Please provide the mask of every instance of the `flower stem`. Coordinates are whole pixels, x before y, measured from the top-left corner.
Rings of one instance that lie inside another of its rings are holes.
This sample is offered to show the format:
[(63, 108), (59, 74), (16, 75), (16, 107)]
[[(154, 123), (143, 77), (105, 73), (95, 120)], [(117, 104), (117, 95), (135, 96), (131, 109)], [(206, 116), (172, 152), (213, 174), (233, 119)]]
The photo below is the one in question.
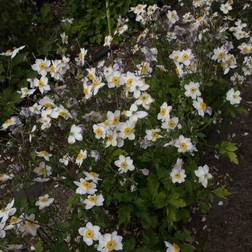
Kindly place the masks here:
[(110, 5), (109, 7), (110, 3), (109, 5), (109, 0), (106, 0), (106, 12), (107, 22), (109, 35), (111, 36), (111, 29), (110, 14), (110, 7), (109, 9)]

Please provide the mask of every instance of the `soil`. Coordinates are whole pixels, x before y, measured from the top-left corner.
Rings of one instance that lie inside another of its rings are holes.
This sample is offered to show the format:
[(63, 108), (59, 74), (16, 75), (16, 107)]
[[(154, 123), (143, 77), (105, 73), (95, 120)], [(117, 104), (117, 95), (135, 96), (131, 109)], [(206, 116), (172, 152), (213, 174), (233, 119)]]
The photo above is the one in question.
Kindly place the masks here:
[[(214, 158), (215, 153), (208, 153), (210, 157), (209, 163), (215, 171), (221, 184), (226, 183), (228, 189), (232, 194), (227, 200), (215, 202), (207, 216), (198, 216), (192, 220), (193, 229), (196, 230), (195, 238), (197, 237), (199, 246), (201, 247), (200, 251), (205, 252), (235, 252), (239, 251), (246, 252), (252, 252), (252, 131), (251, 127), (252, 123), (252, 89), (250, 85), (244, 95), (244, 104), (248, 111), (247, 115), (238, 117), (231, 121), (223, 123), (221, 127), (221, 139), (227, 139), (239, 145), (239, 149), (238, 153), (240, 165), (232, 165), (227, 159), (223, 158), (218, 159)], [(209, 141), (212, 144), (218, 143), (220, 136), (217, 130), (211, 134)]]

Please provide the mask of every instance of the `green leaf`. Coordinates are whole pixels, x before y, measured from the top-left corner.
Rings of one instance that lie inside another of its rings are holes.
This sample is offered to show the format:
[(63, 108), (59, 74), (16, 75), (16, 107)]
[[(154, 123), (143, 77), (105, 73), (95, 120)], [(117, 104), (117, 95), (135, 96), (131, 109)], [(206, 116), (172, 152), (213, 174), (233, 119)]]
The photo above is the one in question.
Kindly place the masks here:
[(185, 229), (184, 230), (180, 230), (176, 232), (174, 237), (176, 240), (185, 241), (191, 241), (192, 239), (191, 232), (189, 230)]
[(153, 199), (154, 198), (155, 198), (158, 193), (159, 186), (159, 182), (157, 176), (155, 174), (151, 174), (148, 178), (147, 181), (147, 185), (149, 192)]
[(168, 200), (169, 204), (177, 208), (182, 208), (186, 206), (186, 202), (182, 199), (178, 197), (180, 196), (176, 193), (175, 193), (171, 194), (171, 195)]
[(234, 152), (228, 152), (227, 154), (230, 161), (235, 164), (238, 165), (239, 163), (239, 161), (236, 153)]
[(181, 252), (192, 252), (196, 250), (196, 248), (191, 245), (187, 244), (183, 244), (181, 247)]
[(155, 198), (153, 204), (154, 202), (154, 206), (158, 209), (162, 208), (166, 206), (167, 206), (167, 197), (166, 193), (162, 192), (160, 192)]
[(170, 208), (166, 208), (166, 215), (168, 224), (172, 225), (175, 221), (176, 223), (177, 218), (177, 214), (176, 214), (177, 212), (175, 208), (169, 207)]
[(119, 225), (122, 224), (126, 224), (126, 225), (130, 222), (131, 214), (132, 210), (133, 210), (131, 206), (127, 205), (125, 205), (121, 206), (118, 210), (118, 213)]
[(222, 144), (215, 145), (220, 154), (225, 156), (228, 157), (231, 162), (237, 165), (239, 164), (239, 161), (236, 153), (235, 153), (238, 149), (237, 145), (234, 143), (226, 141), (224, 141), (220, 143)]
[(39, 240), (35, 245), (35, 252), (43, 252), (44, 250), (42, 244), (41, 240), (40, 242)]
[(222, 186), (220, 187), (219, 187), (213, 191), (213, 192), (217, 197), (225, 199), (232, 194), (223, 186)]
[(79, 202), (79, 196), (75, 193), (74, 193), (68, 198), (67, 203), (67, 208), (70, 209), (76, 204)]
[(123, 246), (125, 251), (132, 252), (130, 251), (135, 251), (136, 242), (135, 238), (130, 238), (132, 239), (129, 239), (125, 241)]
[(63, 252), (70, 252), (70, 251), (67, 246), (67, 245), (63, 243), (58, 243), (60, 244), (57, 244), (50, 249), (49, 251), (52, 252), (60, 252), (58, 251)]

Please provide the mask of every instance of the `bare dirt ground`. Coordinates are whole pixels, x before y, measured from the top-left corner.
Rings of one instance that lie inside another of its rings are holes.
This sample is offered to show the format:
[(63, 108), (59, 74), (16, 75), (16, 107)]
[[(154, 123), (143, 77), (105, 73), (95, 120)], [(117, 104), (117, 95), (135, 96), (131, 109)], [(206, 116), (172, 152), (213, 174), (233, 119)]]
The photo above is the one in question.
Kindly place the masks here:
[[(196, 236), (199, 242), (202, 252), (235, 252), (239, 251), (244, 252), (252, 252), (252, 86), (249, 86), (244, 94), (244, 105), (248, 111), (247, 115), (236, 118), (232, 121), (224, 122), (222, 126), (222, 138), (227, 139), (235, 143), (239, 144), (239, 150), (238, 154), (240, 163), (239, 165), (232, 165), (229, 161), (224, 158), (209, 160), (210, 164), (214, 166), (220, 179), (228, 181), (228, 189), (232, 194), (228, 199), (223, 201), (223, 205), (219, 205), (219, 201), (215, 202), (214, 206), (206, 217), (206, 221), (204, 221), (199, 225), (196, 220), (195, 224), (197, 232), (195, 236)], [(217, 131), (212, 134), (210, 138), (210, 143), (216, 143), (219, 137)], [(214, 153), (209, 155), (214, 155)]]

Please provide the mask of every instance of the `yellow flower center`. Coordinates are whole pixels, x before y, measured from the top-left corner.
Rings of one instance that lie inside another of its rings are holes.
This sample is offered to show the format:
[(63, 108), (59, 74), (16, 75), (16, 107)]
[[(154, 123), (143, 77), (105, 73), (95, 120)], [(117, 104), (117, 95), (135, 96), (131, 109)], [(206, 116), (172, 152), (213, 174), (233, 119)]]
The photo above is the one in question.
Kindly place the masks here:
[(174, 252), (180, 252), (180, 248), (177, 244), (173, 243), (173, 246)]
[(204, 101), (200, 102), (199, 106), (201, 110), (206, 110), (206, 106), (207, 107), (205, 103), (203, 102)]
[(168, 123), (168, 127), (173, 128), (177, 125), (176, 124), (173, 120), (170, 120)]
[(159, 136), (158, 132), (154, 131), (155, 132), (152, 132), (151, 136), (152, 134), (152, 138), (156, 139), (156, 138), (160, 137)]
[(84, 236), (90, 239), (92, 239), (94, 236), (94, 232), (91, 230), (87, 230), (84, 232)]
[(126, 85), (127, 90), (128, 89), (132, 86), (133, 80), (132, 78), (131, 78), (127, 80)]
[(186, 143), (180, 143), (180, 149), (185, 150), (187, 150), (187, 146), (188, 147)]
[(223, 59), (225, 55), (225, 53), (226, 52), (222, 51), (218, 53), (218, 58)]
[(110, 251), (114, 250), (116, 246), (116, 242), (113, 240), (111, 240), (107, 242), (105, 247)]
[(181, 174), (179, 173), (178, 172), (175, 176), (176, 179), (180, 179), (181, 178)]
[(41, 151), (39, 152), (40, 156), (41, 156), (45, 157), (49, 155), (50, 154), (46, 151)]
[(133, 131), (133, 129), (128, 127), (124, 129), (124, 134), (126, 135), (130, 135)]
[(16, 224), (18, 219), (17, 218), (16, 216), (12, 216), (10, 219), (10, 224), (12, 225)]
[(189, 54), (186, 53), (182, 55), (182, 59), (185, 61), (189, 59)]
[(51, 108), (52, 106), (52, 104), (48, 102), (44, 102), (46, 103), (43, 103), (43, 106), (47, 108)]
[(81, 153), (79, 153), (76, 158), (77, 161), (81, 161), (83, 158), (83, 154)]
[(83, 92), (85, 96), (89, 95), (89, 91), (88, 88), (83, 88)]
[(13, 122), (12, 121), (11, 119), (8, 119), (3, 123), (9, 125)]
[(147, 100), (147, 96), (146, 95), (142, 95), (140, 98), (143, 102)]
[(84, 59), (84, 55), (81, 51), (78, 56), (79, 60), (80, 60)]
[(160, 108), (160, 114), (161, 116), (165, 116), (166, 112), (166, 109), (164, 108)]
[(95, 89), (98, 85), (97, 81), (93, 80), (92, 84), (92, 88)]
[(228, 65), (231, 65), (233, 62), (233, 58), (231, 57), (229, 57), (226, 62), (227, 62)]
[(88, 175), (94, 178), (98, 177), (97, 176), (97, 173), (93, 172), (89, 172)]
[(172, 12), (171, 15), (171, 17), (176, 18), (174, 17), (178, 17), (177, 16), (176, 12)]
[(124, 162), (121, 162), (121, 168), (126, 169), (128, 165), (126, 161), (122, 161)]
[(100, 137), (102, 134), (102, 130), (100, 128), (96, 128), (95, 131), (96, 136)]
[(44, 167), (40, 167), (39, 172), (38, 172), (40, 176), (46, 176), (46, 168)]
[(94, 78), (94, 76), (90, 71), (87, 76), (88, 79), (92, 81)]
[(89, 196), (88, 199), (90, 202), (95, 203), (96, 203), (97, 197), (95, 196)]
[(40, 81), (39, 79), (38, 84), (39, 87), (43, 87), (44, 85), (44, 83), (41, 79)]
[(64, 111), (60, 111), (59, 114), (59, 116), (64, 117), (66, 117), (67, 113)]
[(46, 203), (48, 201), (48, 197), (47, 196), (43, 196), (39, 198), (39, 201), (43, 203)]
[(55, 73), (56, 71), (55, 67), (53, 66), (55, 65), (51, 65), (49, 69), (50, 72)]
[(114, 116), (112, 120), (112, 124), (117, 125), (119, 122), (119, 116)]
[(242, 52), (243, 54), (247, 54), (251, 52), (250, 51), (248, 47), (244, 47), (243, 49), (242, 47)]
[(39, 68), (42, 69), (40, 70), (45, 69), (46, 65), (44, 63), (40, 63), (39, 66)]
[(118, 85), (120, 81), (120, 78), (117, 76), (113, 76), (112, 79), (112, 83), (116, 85)]
[(180, 70), (177, 66), (176, 70), (175, 70), (177, 75), (179, 75), (180, 71)]
[(190, 92), (191, 90), (191, 93), (195, 93), (196, 92), (196, 88), (191, 88)]
[(147, 65), (143, 65), (141, 69), (141, 74), (145, 75), (146, 74), (148, 73), (148, 69)]
[(109, 143), (110, 142), (113, 140), (113, 136), (111, 135), (107, 135), (106, 139)]
[(91, 183), (87, 181), (83, 181), (81, 184), (81, 186), (87, 189), (88, 189), (93, 185)]

